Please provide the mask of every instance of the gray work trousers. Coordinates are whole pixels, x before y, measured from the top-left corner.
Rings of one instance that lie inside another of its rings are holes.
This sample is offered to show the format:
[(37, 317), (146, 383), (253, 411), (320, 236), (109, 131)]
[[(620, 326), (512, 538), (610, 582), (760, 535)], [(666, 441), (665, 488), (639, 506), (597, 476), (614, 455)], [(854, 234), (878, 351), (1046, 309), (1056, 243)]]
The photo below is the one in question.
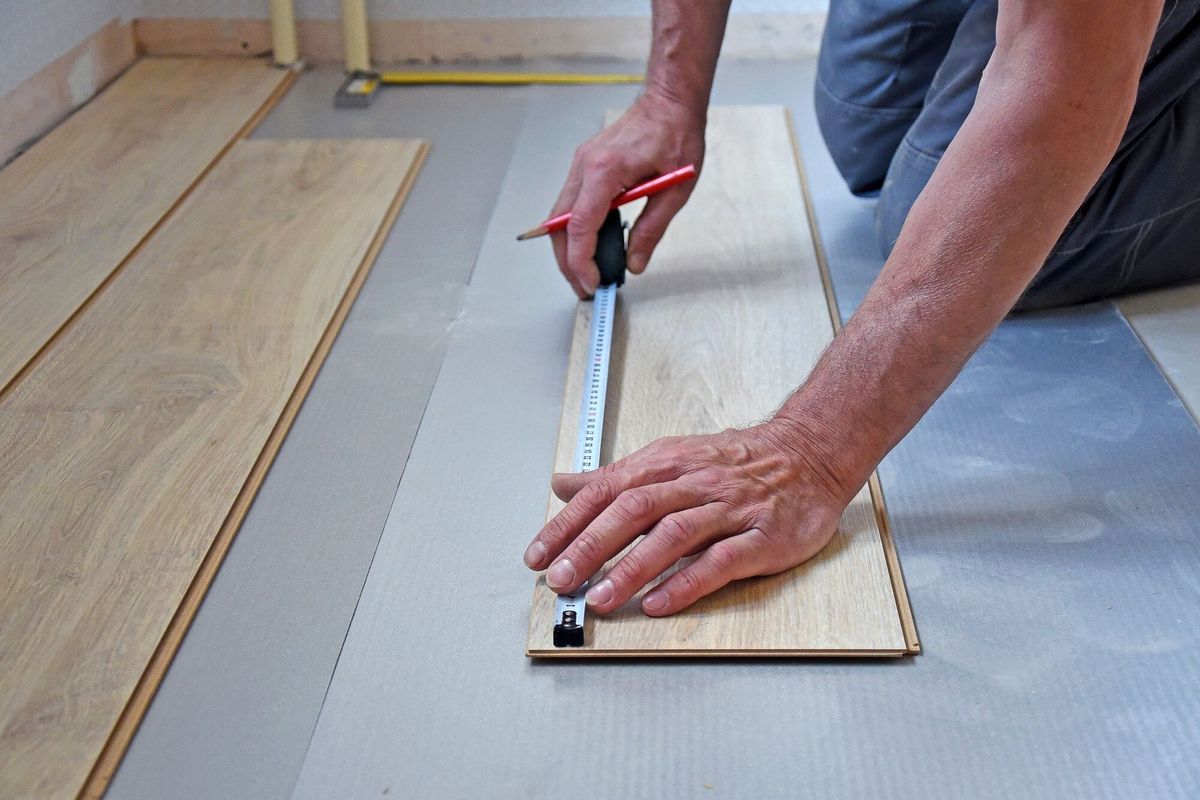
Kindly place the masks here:
[[(815, 98), (818, 122), (834, 160), (853, 193), (877, 197), (876, 228), (883, 254), (890, 253), (910, 208), (972, 107), (982, 72), (994, 48), (998, 0), (832, 0), (819, 59)], [(1082, 303), (1120, 294), (1200, 280), (1200, 0), (1167, 0), (1144, 70), (1133, 114), (1116, 155), (1069, 224), (1016, 307), (1021, 310)]]

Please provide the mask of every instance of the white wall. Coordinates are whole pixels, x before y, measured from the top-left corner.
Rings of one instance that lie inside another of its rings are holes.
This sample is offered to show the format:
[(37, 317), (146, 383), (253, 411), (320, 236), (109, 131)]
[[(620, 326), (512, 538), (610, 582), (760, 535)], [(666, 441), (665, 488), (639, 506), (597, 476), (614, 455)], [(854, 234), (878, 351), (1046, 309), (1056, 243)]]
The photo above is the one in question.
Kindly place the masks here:
[[(373, 19), (430, 19), (620, 16), (637, 16), (649, 13), (650, 0), (526, 0), (368, 0), (368, 14)], [(267, 0), (133, 0), (136, 15), (144, 17), (213, 17), (241, 18), (266, 16)], [(800, 13), (825, 12), (829, 0), (733, 0), (733, 13)], [(340, 12), (340, 0), (296, 0), (297, 15), (303, 18), (337, 19)]]
[[(87, 38), (112, 18), (155, 17), (266, 18), (268, 0), (0, 0), (0, 96)], [(649, 13), (650, 0), (456, 0), (368, 0), (369, 15), (374, 19), (442, 19), (614, 16), (635, 16)], [(829, 0), (734, 0), (734, 13), (799, 13), (824, 12)], [(297, 0), (297, 14), (304, 18), (337, 19), (340, 12), (340, 0)]]
[(49, 63), (80, 43), (113, 18), (130, 18), (140, 0), (0, 0), (0, 97)]

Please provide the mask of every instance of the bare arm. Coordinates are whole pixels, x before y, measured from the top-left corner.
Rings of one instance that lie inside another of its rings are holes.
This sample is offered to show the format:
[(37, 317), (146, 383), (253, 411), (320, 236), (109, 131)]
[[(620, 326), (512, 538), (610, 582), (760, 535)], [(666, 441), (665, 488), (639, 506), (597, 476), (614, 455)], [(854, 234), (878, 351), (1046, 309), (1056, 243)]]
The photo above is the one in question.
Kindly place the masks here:
[[(620, 119), (578, 148), (561, 193), (552, 210), (552, 215), (570, 211), (573, 217), (567, 230), (552, 237), (559, 268), (580, 297), (591, 296), (600, 278), (593, 259), (597, 233), (613, 197), (641, 180), (692, 163), (702, 166), (707, 108), (730, 0), (653, 0), (653, 46), (647, 70), (645, 91)], [(651, 198), (630, 235), (628, 263), (632, 272), (641, 273), (670, 221), (688, 199), (694, 183), (685, 184)]]
[(996, 49), (981, 82), (975, 106), (911, 210), (889, 260), (861, 306), (800, 389), (787, 403), (780, 416), (797, 422), (804, 434), (822, 440), (844, 486), (861, 486), (880, 459), (911, 429), (1018, 299), (1115, 152), (1132, 111), (1140, 75), (1161, 9), (1162, 1), (1098, 0), (1001, 0)]
[(782, 571), (811, 557), (828, 542), (845, 507), (883, 456), (911, 429), (1018, 298), (1115, 152), (1133, 107), (1140, 75), (1162, 6), (1161, 0), (1001, 0), (995, 50), (980, 86), (975, 106), (911, 211), (892, 254), (863, 304), (774, 420), (741, 431), (660, 441), (592, 474), (555, 476), (554, 490), (570, 503), (536, 537), (525, 557), (531, 568), (550, 567), (546, 579), (555, 590), (571, 591), (642, 532), (647, 535), (588, 592), (588, 602), (602, 613), (613, 610), (686, 554), (701, 556), (644, 597), (643, 610), (652, 615), (673, 614), (734, 579)]

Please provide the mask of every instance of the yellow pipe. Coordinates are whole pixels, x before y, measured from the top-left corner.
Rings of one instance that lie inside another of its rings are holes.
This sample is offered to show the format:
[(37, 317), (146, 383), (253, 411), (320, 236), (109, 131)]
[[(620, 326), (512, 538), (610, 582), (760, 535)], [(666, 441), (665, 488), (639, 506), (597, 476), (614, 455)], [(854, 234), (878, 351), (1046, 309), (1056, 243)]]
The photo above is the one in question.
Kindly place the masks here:
[(421, 84), (523, 85), (530, 84), (572, 85), (597, 85), (639, 83), (645, 79), (639, 74), (581, 74), (559, 73), (506, 72), (432, 71), (391, 71), (379, 73), (379, 77), (382, 83), (390, 85)]
[(274, 63), (280, 66), (289, 66), (299, 61), (293, 0), (269, 0), (271, 38)]
[(370, 69), (366, 7), (365, 0), (342, 0), (343, 37), (346, 72), (366, 71)]

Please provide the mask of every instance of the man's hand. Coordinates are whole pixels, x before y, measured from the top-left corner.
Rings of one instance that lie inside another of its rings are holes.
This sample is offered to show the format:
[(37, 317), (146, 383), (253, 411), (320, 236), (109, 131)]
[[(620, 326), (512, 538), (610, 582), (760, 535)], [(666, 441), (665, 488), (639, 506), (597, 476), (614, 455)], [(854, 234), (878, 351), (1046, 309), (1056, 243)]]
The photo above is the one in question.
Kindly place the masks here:
[[(600, 277), (594, 259), (598, 232), (614, 197), (643, 180), (694, 162), (700, 168), (704, 151), (704, 117), (676, 101), (646, 93), (622, 117), (577, 149), (565, 184), (551, 212), (551, 217), (570, 211), (572, 216), (565, 231), (551, 234), (559, 269), (580, 298), (593, 295)], [(635, 274), (642, 272), (672, 218), (687, 201), (695, 182), (690, 181), (650, 197), (630, 235), (628, 249), (628, 269)]]
[(587, 473), (554, 475), (553, 491), (568, 504), (538, 534), (524, 555), (527, 566), (538, 571), (548, 567), (547, 582), (559, 594), (573, 591), (640, 535), (646, 536), (587, 591), (587, 604), (601, 614), (615, 610), (683, 557), (700, 556), (644, 596), (641, 607), (650, 616), (673, 615), (734, 580), (781, 572), (811, 558), (828, 543), (852, 494), (839, 484), (809, 435), (791, 423), (779, 418), (750, 428), (709, 435), (661, 439), (615, 463)]

